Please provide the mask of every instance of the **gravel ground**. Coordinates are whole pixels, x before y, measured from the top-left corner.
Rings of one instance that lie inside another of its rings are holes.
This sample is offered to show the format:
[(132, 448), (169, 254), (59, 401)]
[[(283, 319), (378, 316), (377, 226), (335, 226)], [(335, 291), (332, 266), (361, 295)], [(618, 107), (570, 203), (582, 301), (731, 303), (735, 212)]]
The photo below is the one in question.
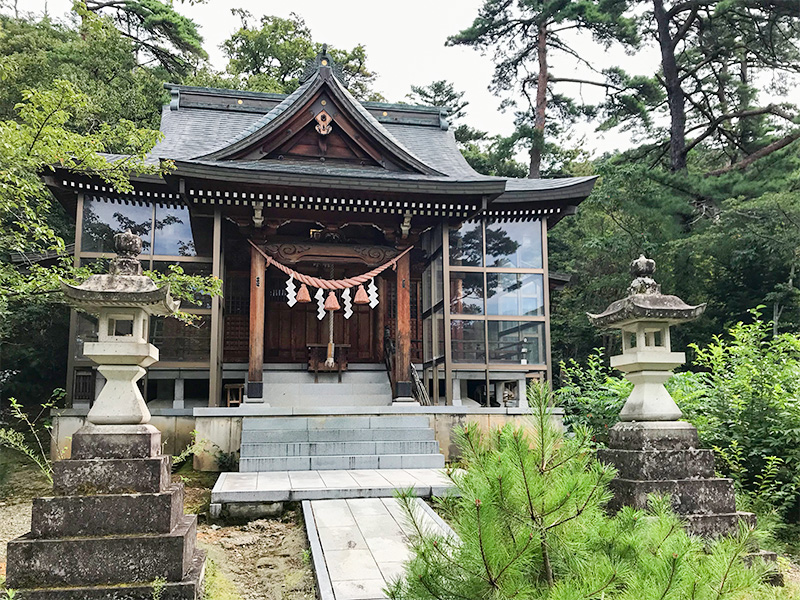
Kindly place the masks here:
[(0, 576), (5, 576), (6, 568), (6, 545), (8, 541), (26, 533), (30, 530), (32, 504), (28, 502), (13, 504), (6, 502), (0, 502)]

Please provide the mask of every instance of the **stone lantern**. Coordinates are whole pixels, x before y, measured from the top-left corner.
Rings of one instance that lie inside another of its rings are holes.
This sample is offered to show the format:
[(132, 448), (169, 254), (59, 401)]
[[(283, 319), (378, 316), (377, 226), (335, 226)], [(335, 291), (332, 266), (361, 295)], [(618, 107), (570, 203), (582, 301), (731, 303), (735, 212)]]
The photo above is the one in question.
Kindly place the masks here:
[(98, 370), (107, 380), (86, 419), (94, 425), (137, 425), (149, 423), (150, 414), (136, 383), (145, 373), (145, 368), (159, 360), (159, 350), (147, 341), (150, 315), (167, 315), (176, 311), (179, 305), (170, 295), (168, 285), (157, 287), (150, 277), (144, 276), (138, 258), (142, 248), (142, 239), (129, 231), (113, 236), (117, 255), (110, 263), (109, 274), (94, 274), (78, 287), (62, 283), (62, 289), (69, 302), (75, 307), (99, 315), (98, 341), (84, 343), (84, 354), (98, 365)]
[(660, 286), (652, 277), (655, 270), (655, 262), (642, 255), (631, 263), (631, 272), (634, 277), (627, 297), (614, 302), (601, 314), (588, 314), (591, 324), (604, 329), (622, 329), (622, 354), (611, 357), (611, 366), (625, 373), (626, 378), (635, 385), (620, 414), (620, 421), (675, 421), (683, 415), (664, 386), (674, 368), (685, 362), (685, 353), (671, 351), (670, 329), (672, 325), (696, 319), (705, 311), (706, 304), (694, 306), (688, 305), (676, 296), (662, 294)]
[(676, 296), (662, 294), (660, 286), (652, 277), (655, 270), (654, 261), (641, 256), (630, 264), (633, 278), (627, 297), (612, 303), (603, 313), (587, 315), (593, 324), (604, 329), (621, 329), (623, 354), (611, 357), (611, 366), (623, 371), (634, 387), (620, 414), (620, 421), (609, 430), (608, 448), (598, 450), (598, 459), (615, 467), (618, 473), (610, 486), (614, 496), (607, 506), (612, 512), (626, 505), (645, 510), (651, 494), (669, 495), (674, 511), (683, 517), (691, 534), (711, 537), (734, 532), (742, 519), (752, 524), (754, 515), (736, 511), (733, 480), (715, 477), (713, 450), (699, 449), (697, 431), (690, 423), (679, 421), (682, 413), (663, 385), (673, 369), (685, 362), (685, 353), (670, 351), (670, 326), (698, 318), (707, 305), (689, 306)]
[(179, 305), (169, 296), (169, 286), (158, 287), (143, 273), (137, 258), (143, 241), (129, 231), (115, 235), (116, 256), (111, 262), (108, 275), (93, 275), (80, 286), (61, 285), (70, 304), (99, 316), (98, 342), (84, 344), (85, 354), (95, 361), (107, 381), (87, 417), (88, 423), (72, 436), (71, 458), (53, 463), (53, 496), (34, 498), (30, 533), (8, 542), (6, 586), (19, 590), (21, 597), (43, 600), (85, 600), (91, 598), (124, 598), (128, 600), (150, 600), (157, 595), (174, 600), (200, 600), (206, 553), (196, 547), (196, 515), (183, 514), (184, 484), (171, 482), (171, 456), (161, 454), (161, 433), (149, 423), (150, 414), (136, 383), (145, 373), (145, 368), (158, 361), (158, 350), (147, 341), (149, 316), (173, 313)]

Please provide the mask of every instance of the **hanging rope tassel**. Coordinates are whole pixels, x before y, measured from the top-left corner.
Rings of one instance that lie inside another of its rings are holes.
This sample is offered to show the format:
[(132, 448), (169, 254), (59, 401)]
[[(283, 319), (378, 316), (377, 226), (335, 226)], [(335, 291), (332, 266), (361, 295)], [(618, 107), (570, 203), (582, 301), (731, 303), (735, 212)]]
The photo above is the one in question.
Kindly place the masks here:
[(334, 352), (335, 348), (333, 338), (334, 340), (334, 311), (330, 309), (329, 314), (329, 338), (327, 350), (327, 357), (325, 363), (326, 368), (333, 368), (335, 365), (334, 356)]

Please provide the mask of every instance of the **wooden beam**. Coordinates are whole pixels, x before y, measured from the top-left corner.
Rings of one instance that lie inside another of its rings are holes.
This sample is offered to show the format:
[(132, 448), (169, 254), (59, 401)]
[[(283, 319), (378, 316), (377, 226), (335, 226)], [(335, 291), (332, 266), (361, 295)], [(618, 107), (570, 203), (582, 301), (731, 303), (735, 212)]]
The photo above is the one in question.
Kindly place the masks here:
[[(221, 359), (222, 345), (221, 341), (222, 335), (222, 298), (216, 295), (211, 302), (211, 320), (209, 366), (209, 398), (208, 405), (212, 407), (220, 405), (222, 392), (222, 363)], [(223, 263), (222, 258), (222, 222), (221, 209), (217, 208), (214, 212), (212, 251), (212, 275), (221, 279)]]
[(247, 394), (248, 400), (263, 401), (263, 387), (262, 378), (264, 358), (264, 330), (265, 308), (265, 290), (266, 284), (265, 280), (266, 262), (264, 257), (255, 247), (251, 247), (250, 307), (249, 348), (249, 364)]
[(396, 331), (395, 380), (395, 397), (410, 397), (410, 367), (411, 333), (410, 288), (411, 283), (410, 272), (410, 252), (398, 259), (396, 268), (397, 284), (396, 288), (397, 306)]

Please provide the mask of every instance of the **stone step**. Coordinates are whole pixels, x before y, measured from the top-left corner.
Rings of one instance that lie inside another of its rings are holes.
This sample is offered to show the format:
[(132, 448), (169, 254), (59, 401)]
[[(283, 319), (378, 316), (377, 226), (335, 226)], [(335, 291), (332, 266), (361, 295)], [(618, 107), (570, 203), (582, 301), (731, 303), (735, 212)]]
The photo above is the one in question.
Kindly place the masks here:
[(287, 442), (265, 443), (242, 443), (241, 448), (241, 458), (253, 458), (294, 456), (303, 457), (307, 456), (364, 455), (421, 454), (438, 454), (440, 450), (438, 442), (432, 441), (338, 441), (334, 442)]
[(269, 394), (265, 391), (264, 401), (268, 403), (273, 407), (280, 407), (306, 409), (343, 409), (355, 407), (371, 408), (391, 406), (392, 400), (390, 393), (383, 396), (372, 395), (366, 396), (357, 396), (345, 395), (324, 397), (288, 394), (278, 395)]
[(55, 495), (62, 496), (139, 493), (163, 493), (168, 491), (171, 484), (170, 478), (171, 456), (160, 456), (155, 458), (135, 459), (92, 459), (80, 460), (70, 459), (53, 462), (53, 490)]
[(242, 431), (255, 430), (306, 430), (323, 429), (336, 430), (359, 429), (379, 429), (388, 428), (395, 429), (430, 428), (430, 422), (428, 416), (408, 415), (379, 415), (367, 416), (358, 415), (354, 416), (289, 417), (243, 417)]
[(282, 430), (273, 429), (263, 430), (242, 430), (242, 443), (312, 442), (381, 441), (408, 441), (412, 442), (421, 441), (431, 441), (435, 439), (435, 434), (432, 428), (381, 428), (377, 429), (336, 429)]
[[(191, 568), (195, 557), (196, 515), (186, 515), (175, 529), (168, 534), (124, 536), (116, 535), (101, 537), (78, 537), (58, 539), (34, 539), (29, 534), (7, 543), (7, 575), (6, 585), (11, 588), (48, 587), (83, 585), (121, 584), (133, 582), (151, 582), (158, 578), (176, 582), (182, 581)], [(98, 557), (113, 557), (113, 560), (98, 560)]]
[(342, 383), (338, 383), (338, 373), (318, 373), (318, 383), (314, 384), (314, 373), (306, 371), (284, 371), (264, 371), (262, 375), (264, 384), (312, 384), (316, 386), (327, 385), (345, 386), (371, 384), (389, 385), (388, 377), (385, 371), (370, 370), (366, 371), (346, 371), (342, 373)]
[(694, 514), (682, 516), (686, 522), (688, 531), (695, 535), (707, 538), (719, 537), (730, 534), (738, 530), (738, 524), (740, 520), (745, 522), (749, 527), (756, 527), (756, 516), (752, 513), (739, 511), (735, 512), (716, 514)]
[(239, 472), (286, 471), (333, 470), (372, 469), (397, 469), (444, 468), (444, 456), (440, 454), (416, 454), (390, 455), (385, 455), (297, 456), (277, 457), (241, 458), (239, 464)]
[(160, 586), (161, 592), (158, 596), (152, 583), (144, 583), (103, 585), (80, 587), (56, 587), (52, 588), (42, 587), (31, 589), (19, 589), (15, 590), (20, 598), (27, 600), (150, 600), (157, 597), (161, 600), (200, 600), (203, 596), (203, 585), (205, 566), (205, 551), (197, 549), (193, 558), (191, 568), (181, 581), (173, 582), (168, 581)]
[(269, 395), (294, 394), (304, 396), (371, 396), (379, 396), (392, 393), (389, 382), (377, 383), (349, 383), (323, 382), (315, 383), (312, 381), (287, 383), (264, 382), (264, 394)]
[(121, 535), (159, 533), (168, 534), (179, 524), (183, 517), (184, 488), (182, 484), (174, 484), (167, 493), (40, 497), (33, 500), (31, 535), (37, 538), (64, 537), (78, 537), (90, 535)]
[(709, 479), (643, 480), (614, 479), (609, 486), (615, 496), (608, 506), (613, 512), (624, 506), (631, 506), (642, 509), (646, 509), (649, 494), (669, 495), (675, 512), (683, 516), (692, 515), (716, 515), (736, 512), (733, 480), (724, 478)]
[(714, 468), (714, 455), (712, 450), (693, 449), (675, 450), (636, 450), (598, 449), (597, 454), (598, 459), (603, 462), (614, 466), (618, 471), (618, 477), (622, 479), (643, 479), (647, 480), (666, 479), (713, 478), (715, 473)]
[(160, 596), (156, 591), (152, 583), (144, 583), (103, 585), (80, 587), (59, 587), (51, 588), (41, 587), (33, 589), (19, 589), (15, 590), (18, 596), (27, 600), (152, 600), (157, 597), (161, 600), (200, 600), (203, 596), (203, 585), (205, 566), (205, 550), (196, 549), (192, 561), (191, 568), (181, 581), (173, 582), (168, 581), (160, 586)]

